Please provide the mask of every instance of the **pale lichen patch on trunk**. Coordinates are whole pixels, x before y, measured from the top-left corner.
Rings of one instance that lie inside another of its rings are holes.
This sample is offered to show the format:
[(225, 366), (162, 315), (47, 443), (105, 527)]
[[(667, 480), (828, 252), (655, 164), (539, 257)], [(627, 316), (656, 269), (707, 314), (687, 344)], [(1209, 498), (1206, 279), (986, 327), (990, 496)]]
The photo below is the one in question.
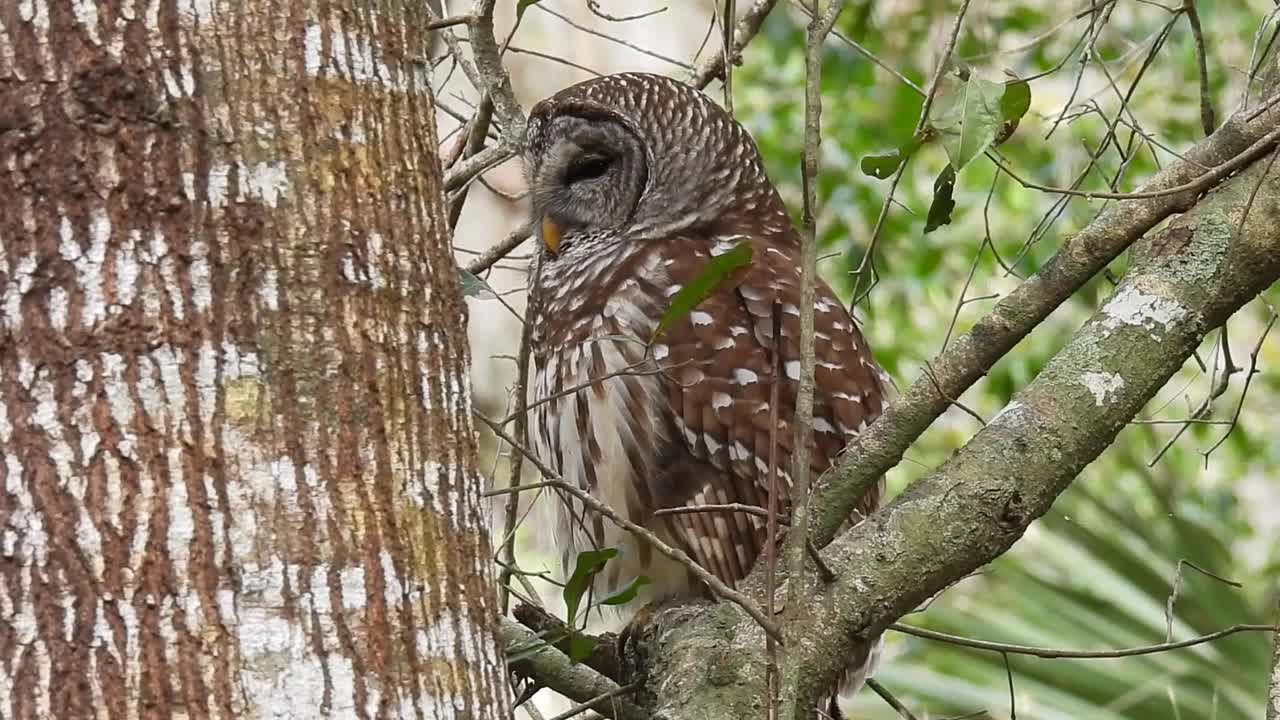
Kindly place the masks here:
[[(1151, 331), (1167, 329), (1171, 324), (1185, 317), (1187, 310), (1177, 302), (1164, 298), (1157, 294), (1147, 292), (1135, 286), (1125, 286), (1103, 308), (1104, 315), (1103, 326), (1109, 329), (1115, 329), (1125, 325), (1141, 327)], [(1153, 332), (1152, 337), (1157, 337)]]
[(1087, 372), (1081, 378), (1081, 382), (1094, 397), (1096, 406), (1102, 406), (1107, 402), (1110, 396), (1124, 387), (1124, 379), (1116, 373), (1100, 372)]

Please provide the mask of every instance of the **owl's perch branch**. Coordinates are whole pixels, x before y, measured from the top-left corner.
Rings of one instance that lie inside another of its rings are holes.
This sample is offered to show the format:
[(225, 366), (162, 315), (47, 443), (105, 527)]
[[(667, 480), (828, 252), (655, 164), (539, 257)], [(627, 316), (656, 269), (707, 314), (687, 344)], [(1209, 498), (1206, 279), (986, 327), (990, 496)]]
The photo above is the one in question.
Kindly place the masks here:
[(500, 633), (502, 641), (508, 649), (516, 648), (521, 650), (517, 659), (508, 661), (510, 669), (579, 703), (591, 702), (595, 711), (615, 720), (648, 720), (650, 716), (631, 701), (617, 696), (627, 691), (623, 687), (584, 664), (571, 662), (569, 658), (557, 649), (544, 643), (537, 635), (510, 619), (501, 617)]
[[(949, 584), (1007, 551), (1089, 462), (1096, 458), (1179, 368), (1206, 335), (1280, 277), (1280, 173), (1266, 173), (1268, 163), (1257, 163), (1194, 204), (1183, 217), (1135, 248), (1135, 262), (1113, 296), (1014, 400), (934, 473), (911, 484), (895, 501), (830, 544), (823, 555), (839, 576), (835, 583), (815, 588), (799, 612), (810, 618), (800, 635), (788, 639), (785, 672), (806, 672), (815, 690), (829, 684), (842, 671), (853, 646), (871, 638)], [(758, 716), (765, 663), (761, 633), (738, 608), (722, 604), (681, 608), (659, 615), (641, 635), (649, 660), (649, 688), (662, 690), (655, 708), (668, 720), (710, 720)], [(1090, 245), (1069, 244), (1063, 253), (1088, 256), (1087, 249), (1110, 239), (1095, 228)], [(1109, 381), (1101, 396), (1090, 379), (1102, 373)], [(1132, 226), (1112, 217), (1110, 231), (1132, 232)], [(1064, 282), (1059, 275), (1030, 280), (1032, 286)], [(1255, 186), (1258, 191), (1247, 221), (1240, 222)], [(1234, 123), (1235, 142), (1248, 146), (1238, 122)]]
[[(1094, 221), (1070, 239), (1039, 271), (1004, 298), (970, 330), (932, 360), (933, 377), (920, 377), (843, 453), (841, 462), (816, 483), (812, 536), (819, 547), (830, 541), (841, 523), (869, 487), (899, 462), (912, 443), (950, 406), (949, 397), (959, 397), (1053, 311), (1144, 234), (1171, 215), (1188, 210), (1200, 194), (1219, 184), (1225, 177), (1265, 154), (1276, 143), (1280, 110), (1274, 108), (1251, 119), (1238, 112), (1215, 133), (1189, 150), (1183, 159), (1169, 165), (1143, 186), (1142, 192), (1155, 194), (1141, 199), (1120, 200), (1102, 212)], [(1179, 195), (1166, 195), (1159, 192), (1182, 185), (1187, 189)]]

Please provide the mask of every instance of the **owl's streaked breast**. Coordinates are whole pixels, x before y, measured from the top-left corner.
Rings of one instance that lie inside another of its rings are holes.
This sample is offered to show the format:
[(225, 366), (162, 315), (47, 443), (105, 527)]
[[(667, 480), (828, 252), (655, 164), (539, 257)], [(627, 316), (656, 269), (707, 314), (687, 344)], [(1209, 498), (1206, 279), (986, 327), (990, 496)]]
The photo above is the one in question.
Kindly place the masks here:
[[(671, 441), (670, 419), (658, 415), (664, 395), (652, 361), (646, 358), (646, 344), (664, 309), (670, 283), (658, 247), (640, 251), (631, 245), (628, 252), (600, 252), (576, 262), (546, 262), (538, 279), (543, 304), (536, 320), (534, 355), (533, 413), (535, 450), (568, 482), (584, 489), (637, 524), (647, 525), (654, 501), (645, 494), (660, 450)], [(581, 503), (563, 496), (549, 503), (556, 540), (566, 572), (571, 569), (577, 552), (598, 547), (621, 547), (622, 557), (610, 563), (595, 590), (602, 593), (642, 573), (659, 581), (644, 594), (652, 599), (680, 593), (688, 586), (686, 571), (597, 514), (585, 512)]]

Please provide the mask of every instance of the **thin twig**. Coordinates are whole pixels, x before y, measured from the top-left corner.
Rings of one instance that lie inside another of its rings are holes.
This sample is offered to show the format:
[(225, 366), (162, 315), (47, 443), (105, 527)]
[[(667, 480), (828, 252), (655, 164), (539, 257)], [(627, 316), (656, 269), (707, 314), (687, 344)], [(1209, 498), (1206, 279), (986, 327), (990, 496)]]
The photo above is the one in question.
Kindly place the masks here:
[(1206, 136), (1211, 135), (1216, 125), (1216, 120), (1210, 90), (1207, 62), (1207, 50), (1199, 16), (1195, 4), (1195, 0), (1184, 0), (1183, 8), (1187, 15), (1191, 28), (1196, 47), (1198, 65), (1200, 89), (1200, 109), (1202, 128)]
[(1182, 570), (1184, 565), (1193, 569), (1208, 577), (1236, 588), (1243, 588), (1242, 584), (1213, 573), (1186, 559), (1179, 559), (1176, 565), (1174, 579), (1169, 597), (1166, 602), (1165, 616), (1166, 622), (1166, 642), (1171, 642), (1173, 635), (1174, 605), (1181, 592), (1183, 577)]
[[(766, 610), (770, 618), (775, 617), (776, 599), (777, 542), (779, 519), (778, 500), (780, 496), (778, 481), (778, 436), (780, 419), (780, 391), (784, 370), (781, 341), (775, 341), (771, 361), (769, 444), (769, 468), (765, 547), (766, 559)], [(776, 720), (780, 685), (777, 644), (770, 638), (766, 638), (766, 720)], [(782, 330), (781, 303), (775, 299), (771, 306), (771, 330), (773, 338), (780, 339)]]
[[(522, 443), (528, 443), (528, 404), (527, 389), (533, 330), (539, 298), (536, 293), (530, 293), (526, 302), (525, 321), (523, 325), (518, 353), (515, 393), (515, 419), (514, 436)], [(508, 496), (504, 510), (503, 541), (501, 557), (508, 565), (503, 567), (499, 581), (501, 612), (505, 615), (509, 606), (508, 582), (513, 572), (508, 568), (515, 565), (514, 543), (520, 495), (514, 493)], [(511, 458), (509, 487), (518, 487), (522, 481), (524, 453), (517, 453)], [(537, 286), (537, 281), (529, 283), (532, 288)], [(538, 272), (539, 268), (535, 266), (534, 273)]]
[(424, 26), (427, 30), (432, 31), (450, 27), (461, 24), (465, 24), (470, 22), (474, 19), (474, 15), (459, 15), (430, 21)]
[(1217, 640), (1224, 637), (1242, 632), (1277, 632), (1280, 626), (1265, 624), (1237, 624), (1215, 632), (1185, 640), (1123, 649), (1091, 651), (1038, 647), (994, 642), (963, 637), (917, 627), (894, 623), (889, 628), (902, 633), (961, 646), (987, 651), (1031, 656), (1048, 659), (1065, 658), (1086, 659), (1119, 658), (1153, 654), (1189, 647)]
[[(810, 582), (805, 563), (811, 543), (808, 534), (811, 473), (810, 462), (815, 384), (814, 308), (817, 282), (817, 182), (821, 142), (821, 95), (822, 53), (825, 41), (844, 6), (844, 0), (829, 0), (824, 11), (817, 13), (818, 2), (807, 28), (805, 58), (805, 122), (802, 164), (803, 207), (800, 234), (800, 329), (798, 343), (800, 367), (796, 396), (791, 457), (791, 525), (784, 543), (782, 555), (787, 569), (787, 606), (790, 610), (785, 621), (786, 632), (793, 635), (808, 619), (802, 611), (809, 593)], [(803, 671), (788, 664), (790, 670), (781, 676), (780, 699), (781, 715), (788, 718), (812, 716), (812, 710), (806, 706), (814, 700), (805, 696)], [(775, 356), (781, 357), (783, 344), (782, 333), (774, 331)], [(835, 577), (814, 551), (813, 555), (829, 581)], [(775, 389), (782, 376), (775, 375)]]
[(624, 686), (622, 686), (597, 696), (583, 703), (578, 704), (548, 720), (566, 720), (589, 710), (601, 710), (601, 704), (619, 696), (635, 692), (643, 685), (640, 681)]
[(474, 275), (478, 275), (492, 266), (530, 237), (530, 231), (526, 228), (521, 228), (512, 232), (501, 242), (487, 250), (481, 255), (466, 265), (465, 270)]
[(767, 509), (756, 506), (737, 503), (728, 503), (724, 504), (710, 504), (664, 508), (654, 511), (652, 516), (656, 517), (705, 512), (717, 512), (740, 513), (767, 518), (769, 514)]
[(1013, 673), (1008, 652), (1002, 652), (1001, 654), (1006, 671), (1009, 692), (1010, 708), (1010, 720), (1017, 720), (1016, 699), (1014, 686)]
[(1253, 376), (1258, 373), (1257, 360), (1263, 343), (1277, 321), (1278, 316), (1273, 312), (1250, 355), (1250, 366), (1245, 376), (1245, 380), (1239, 400), (1229, 426), (1224, 434), (1208, 449), (1202, 452), (1206, 465), (1210, 455), (1228, 439), (1237, 425), (1241, 414), (1244, 402), (1249, 390)]
[(1108, 21), (1113, 10), (1118, 3), (1109, 3), (1102, 7), (1098, 7), (1096, 11), (1090, 14), (1090, 25), (1086, 35), (1088, 39), (1081, 55), (1079, 63), (1080, 67), (1076, 75), (1072, 90), (1058, 117), (1051, 126), (1044, 138), (1049, 138), (1061, 123), (1067, 112), (1074, 103), (1087, 67), (1092, 58), (1097, 40)]
[[(877, 275), (874, 263), (875, 252), (898, 186), (905, 172), (908, 163), (900, 164), (892, 179), (886, 196), (859, 266), (852, 271), (856, 278), (851, 308), (861, 302), (875, 285)], [(925, 95), (920, 114), (912, 135), (917, 136), (925, 127), (928, 121), (928, 117), (955, 48), (960, 30), (971, 0), (963, 0), (945, 46), (936, 66)], [(862, 288), (863, 279), (869, 271), (870, 277), (865, 288)]]
[(745, 48), (755, 36), (766, 17), (776, 4), (778, 0), (756, 0), (744, 14), (734, 30), (732, 50), (728, 53), (713, 54), (703, 63), (697, 66), (690, 80), (690, 84), (700, 89), (704, 88), (714, 79), (724, 79), (726, 60), (731, 63), (736, 62)]
[(883, 685), (873, 678), (868, 678), (865, 685), (871, 689), (905, 720), (917, 720), (916, 716), (889, 691)]
[(1128, 200), (1149, 199), (1185, 193), (1197, 193), (1207, 189), (1224, 177), (1252, 163), (1263, 153), (1271, 149), (1280, 137), (1280, 128), (1276, 128), (1263, 137), (1247, 150), (1228, 161), (1211, 169), (1193, 180), (1180, 185), (1160, 190), (1126, 193), (1117, 193), (1098, 191), (1080, 191), (1067, 188), (1057, 188), (1028, 181), (1014, 172), (993, 153), (988, 152), (987, 156), (1004, 172), (1025, 188), (1066, 195), (1095, 199), (1107, 199)]
[[(487, 95), (481, 99), (474, 116), (469, 124), (462, 157), (468, 157), (477, 154), (483, 147), (492, 119), (493, 105), (490, 99)], [(448, 222), (451, 233), (455, 230), (468, 194), (470, 185), (464, 185), (450, 201), (448, 211)]]
[(766, 632), (781, 641), (781, 630), (745, 595), (731, 588), (681, 550), (668, 545), (649, 530), (628, 520), (619, 513), (587, 492), (568, 483), (527, 448), (513, 439), (496, 423), (477, 411), (472, 413), (491, 429), (498, 437), (523, 454), (534, 464), (546, 480), (538, 484), (527, 484), (519, 488), (503, 490), (518, 491), (539, 486), (553, 488), (573, 496), (591, 510), (607, 518), (621, 528), (630, 532), (662, 554), (686, 567), (715, 594), (742, 607)]
[(661, 54), (625, 40), (580, 24), (567, 16), (549, 8), (542, 4), (534, 5), (540, 11), (550, 14), (576, 29), (588, 34), (598, 37), (669, 64), (691, 71), (693, 67), (687, 63)]
[(645, 18), (668, 11), (668, 7), (664, 6), (660, 8), (642, 13), (626, 16), (615, 16), (604, 13), (600, 8), (598, 0), (587, 0), (587, 6), (590, 12), (601, 18), (611, 22), (626, 22)]
[[(834, 28), (830, 34), (887, 72), (922, 97), (926, 94), (926, 91), (910, 79), (861, 44)], [(797, 8), (809, 18), (814, 18), (812, 9), (799, 0), (792, 0), (792, 5)]]

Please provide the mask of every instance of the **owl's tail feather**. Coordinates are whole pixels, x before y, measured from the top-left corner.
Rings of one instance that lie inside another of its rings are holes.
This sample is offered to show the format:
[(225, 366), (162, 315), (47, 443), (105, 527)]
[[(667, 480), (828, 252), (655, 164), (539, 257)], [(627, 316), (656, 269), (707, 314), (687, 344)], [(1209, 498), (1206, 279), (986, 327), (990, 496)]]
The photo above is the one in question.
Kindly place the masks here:
[(883, 647), (883, 636), (878, 636), (871, 643), (858, 648), (846, 669), (844, 675), (831, 695), (820, 700), (815, 716), (817, 720), (844, 720), (844, 716), (837, 705), (840, 698), (852, 698), (865, 684), (868, 678), (873, 677), (879, 665)]

